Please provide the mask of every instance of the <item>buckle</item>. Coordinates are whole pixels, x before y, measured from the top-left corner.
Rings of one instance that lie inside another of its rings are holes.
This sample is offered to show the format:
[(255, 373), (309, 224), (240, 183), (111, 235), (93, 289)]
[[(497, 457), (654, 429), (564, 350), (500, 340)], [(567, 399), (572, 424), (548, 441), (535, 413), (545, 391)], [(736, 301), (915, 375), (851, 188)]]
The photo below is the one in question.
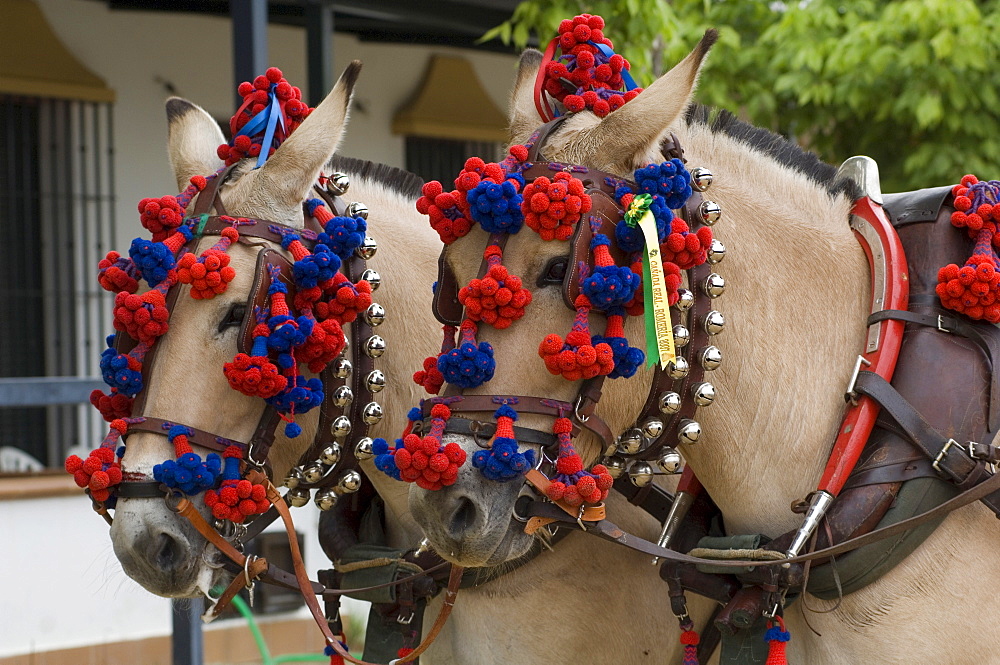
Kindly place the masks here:
[(941, 469), (940, 464), (945, 458), (949, 450), (953, 446), (960, 446), (954, 439), (949, 438), (945, 443), (942, 449), (933, 460), (932, 465), (936, 472), (943, 475), (948, 475)]
[(942, 332), (951, 334), (955, 330), (945, 327), (944, 320), (944, 316), (940, 314), (937, 317), (937, 329)]
[(861, 365), (870, 366), (872, 363), (861, 355), (858, 355), (851, 378), (845, 393), (845, 401), (849, 402), (854, 406), (858, 406), (858, 396), (855, 390), (856, 382), (860, 371)]

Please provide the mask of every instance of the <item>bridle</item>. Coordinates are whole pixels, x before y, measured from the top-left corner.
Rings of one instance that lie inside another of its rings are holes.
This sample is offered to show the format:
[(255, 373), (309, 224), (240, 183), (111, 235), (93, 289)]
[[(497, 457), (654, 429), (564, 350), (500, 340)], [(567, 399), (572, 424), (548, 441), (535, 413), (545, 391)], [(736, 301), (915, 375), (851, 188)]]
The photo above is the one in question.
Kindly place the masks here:
[[(140, 415), (127, 418), (123, 438), (140, 432), (164, 435), (177, 426), (184, 426), (190, 444), (219, 452), (236, 445), (241, 451), (242, 477), (265, 487), (272, 508), (246, 525), (220, 519), (211, 525), (184, 494), (157, 481), (126, 473), (117, 490), (117, 498), (163, 498), (168, 508), (184, 518), (229, 560), (227, 566), (235, 577), (230, 585), (214, 602), (206, 616), (210, 620), (222, 612), (240, 589), (251, 588), (257, 580), (299, 590), (332, 651), (350, 662), (363, 663), (347, 654), (330, 625), (339, 625), (339, 616), (327, 617), (320, 607), (317, 595), (336, 605), (339, 595), (409, 583), (448, 566), (442, 559), (423, 557), (422, 562), (431, 562), (419, 573), (362, 589), (336, 589), (308, 580), (288, 507), (307, 504), (312, 490), (316, 491), (315, 502), (322, 511), (332, 508), (340, 497), (362, 491), (362, 474), (358, 460), (372, 457), (368, 428), (381, 420), (384, 411), (375, 398), (385, 385), (385, 375), (373, 363), (385, 350), (385, 342), (374, 330), (384, 319), (386, 310), (374, 302), (350, 323), (349, 358), (346, 351), (321, 371), (324, 398), (319, 410), (319, 424), (315, 437), (284, 482), (290, 489), (283, 497), (269, 480), (269, 456), (282, 416), (272, 405), (266, 405), (249, 441), (237, 441), (180, 422)], [(258, 248), (254, 282), (247, 301), (238, 341), (239, 352), (249, 353), (256, 313), (264, 306), (272, 278), (282, 280), (292, 301), (295, 287), (291, 261), (273, 247), (294, 232), (310, 250), (322, 229), (304, 207), (305, 228), (296, 228), (265, 220), (229, 216), (219, 192), (232, 171), (232, 166), (211, 179), (198, 197), (186, 222), (193, 230), (192, 238), (177, 255), (193, 250), (203, 236), (220, 236), (223, 230), (236, 226), (242, 244)], [(243, 554), (242, 546), (279, 517), (285, 525), (294, 569), (287, 572), (262, 558)], [(360, 203), (347, 204), (341, 197), (350, 185), (346, 175), (338, 173), (322, 180), (313, 190), (336, 216), (367, 216), (367, 208)], [(370, 237), (341, 265), (341, 273), (352, 283), (365, 279), (376, 290), (382, 278), (365, 264), (378, 247)], [(444, 605), (427, 639), (399, 663), (413, 660), (429, 646), (449, 616), (462, 576), (462, 567), (451, 566)], [(115, 351), (128, 353), (138, 343), (122, 330), (115, 338)], [(159, 345), (152, 346), (143, 365), (143, 385), (148, 385), (148, 373)], [(181, 290), (175, 282), (166, 293), (166, 309), (172, 309)], [(104, 502), (94, 500), (94, 508), (110, 524), (113, 520)], [(139, 392), (132, 413), (143, 413), (146, 391)]]
[[(626, 472), (643, 497), (633, 500), (638, 503), (653, 490), (651, 461), (659, 461), (664, 470), (673, 473), (680, 464), (671, 435), (679, 442), (696, 442), (701, 428), (693, 418), (697, 407), (711, 405), (715, 390), (705, 379), (705, 372), (717, 368), (721, 361), (721, 352), (709, 342), (724, 329), (724, 320), (712, 303), (724, 290), (724, 280), (703, 264), (690, 270), (687, 279), (693, 290), (681, 289), (674, 310), (680, 318), (672, 331), (680, 351), (675, 361), (662, 368), (657, 364), (650, 390), (632, 426), (618, 437), (597, 412), (605, 379), (604, 375), (581, 381), (578, 392), (571, 402), (524, 395), (465, 395), (452, 387), (444, 397), (426, 399), (422, 406), (425, 420), (435, 404), (446, 402), (453, 415), (448, 421), (444, 431), (455, 434), (476, 434), (478, 438), (488, 439), (495, 429), (494, 424), (456, 416), (460, 414), (491, 412), (501, 404), (516, 404), (517, 411), (555, 418), (572, 417), (574, 437), (585, 429), (597, 437), (607, 466), (615, 478)], [(589, 247), (596, 232), (614, 237), (614, 227), (624, 212), (613, 196), (616, 188), (628, 182), (612, 174), (582, 166), (545, 161), (540, 156), (545, 141), (567, 116), (563, 116), (540, 127), (529, 141), (528, 161), (521, 172), (526, 183), (561, 171), (580, 181), (593, 204), (588, 219), (579, 221), (572, 237), (567, 271), (561, 287), (564, 302), (571, 310), (580, 290), (580, 275), (592, 268)], [(447, 263), (447, 246), (439, 257), (439, 275), (433, 303), (435, 316), (444, 326), (459, 326), (463, 318), (463, 309), (458, 299), (458, 281)], [(695, 173), (698, 185), (681, 213), (693, 232), (701, 225), (712, 225), (719, 218), (718, 205), (701, 197), (712, 177), (702, 168)], [(521, 426), (514, 428), (519, 441), (551, 448), (555, 439), (551, 433)], [(665, 159), (683, 158), (684, 152), (673, 134), (659, 146)], [(722, 260), (726, 249), (716, 240), (708, 257), (710, 265)], [(529, 484), (544, 483), (544, 476), (538, 472), (527, 475)], [(624, 263), (624, 252), (612, 246), (611, 253), (617, 264)], [(561, 508), (575, 518), (582, 514), (580, 509), (562, 503)], [(506, 235), (493, 235), (487, 242), (491, 245), (506, 242)], [(591, 515), (603, 514), (603, 506), (589, 508)], [(485, 258), (479, 270), (480, 278), (487, 270)]]

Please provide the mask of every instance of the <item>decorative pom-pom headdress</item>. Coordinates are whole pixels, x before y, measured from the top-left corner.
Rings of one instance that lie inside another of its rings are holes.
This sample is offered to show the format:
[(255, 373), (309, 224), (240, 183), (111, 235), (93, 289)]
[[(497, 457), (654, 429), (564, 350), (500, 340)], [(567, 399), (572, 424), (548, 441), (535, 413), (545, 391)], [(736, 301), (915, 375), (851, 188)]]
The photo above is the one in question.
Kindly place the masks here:
[[(111, 336), (99, 364), (110, 392), (94, 391), (90, 401), (111, 425), (106, 441), (85, 460), (72, 456), (66, 460), (66, 470), (100, 502), (113, 498), (112, 488), (122, 480), (116, 442), (137, 419), (130, 418), (135, 395), (143, 390), (142, 364), (145, 357), (169, 327), (168, 292), (177, 284), (190, 285), (190, 297), (202, 301), (224, 292), (235, 276), (227, 250), (240, 239), (239, 226), (253, 221), (220, 216), (233, 225), (220, 231), (220, 240), (197, 257), (186, 248), (201, 236), (205, 218), (184, 218), (192, 199), (218, 174), (191, 177), (189, 185), (179, 195), (143, 199), (138, 206), (141, 225), (153, 235), (151, 239), (135, 238), (126, 257), (112, 251), (99, 263), (98, 282), (114, 294), (114, 327), (139, 343), (125, 354), (116, 350)], [(323, 403), (322, 381), (301, 375), (300, 364), (317, 374), (342, 352), (346, 343), (342, 327), (371, 305), (371, 285), (363, 280), (355, 284), (338, 271), (342, 264), (365, 240), (367, 225), (363, 217), (334, 216), (319, 199), (308, 200), (305, 210), (323, 227), (323, 233), (299, 233), (275, 224), (267, 228), (282, 237), (281, 246), (293, 257), (290, 282), (295, 285), (293, 298), (277, 266), (269, 266), (268, 305), (252, 313), (256, 317), (251, 353), (240, 353), (222, 368), (232, 389), (266, 400), (287, 422), (285, 434), (293, 438), (302, 431), (293, 418)], [(261, 487), (240, 479), (239, 463), (245, 451), (234, 446), (224, 451), (225, 465), (214, 452), (203, 459), (191, 450), (189, 429), (178, 424), (169, 428), (168, 439), (175, 447), (175, 458), (154, 466), (154, 479), (189, 495), (211, 490), (206, 499), (216, 516), (236, 521), (265, 510), (268, 504)], [(265, 75), (238, 87), (244, 102), (230, 121), (234, 142), (219, 147), (219, 155), (228, 165), (245, 157), (258, 157), (258, 167), (311, 111), (302, 101), (300, 90), (289, 85), (277, 68), (270, 68)], [(151, 289), (139, 295), (139, 279), (146, 280)]]
[(1000, 181), (980, 181), (972, 174), (963, 177), (960, 183), (953, 187), (955, 213), (951, 217), (952, 224), (959, 228), (965, 228), (975, 243), (972, 255), (962, 267), (950, 263), (939, 271), (936, 291), (944, 307), (978, 320), (985, 320), (991, 323), (1000, 323), (1000, 258), (997, 253), (1000, 243)]

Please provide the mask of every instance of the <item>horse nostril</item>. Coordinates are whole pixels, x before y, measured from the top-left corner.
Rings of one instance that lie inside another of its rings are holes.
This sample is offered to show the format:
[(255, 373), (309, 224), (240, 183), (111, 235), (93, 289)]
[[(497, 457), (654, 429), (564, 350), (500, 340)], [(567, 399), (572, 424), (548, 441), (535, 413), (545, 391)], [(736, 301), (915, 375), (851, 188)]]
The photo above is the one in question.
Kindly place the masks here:
[(477, 511), (475, 506), (472, 501), (465, 497), (461, 497), (458, 502), (458, 505), (453, 513), (450, 523), (450, 535), (458, 540), (467, 529), (471, 528), (475, 521)]
[(159, 568), (163, 570), (171, 570), (177, 567), (182, 561), (184, 547), (180, 542), (170, 535), (166, 533), (160, 533), (155, 539), (151, 550), (153, 554), (152, 559)]

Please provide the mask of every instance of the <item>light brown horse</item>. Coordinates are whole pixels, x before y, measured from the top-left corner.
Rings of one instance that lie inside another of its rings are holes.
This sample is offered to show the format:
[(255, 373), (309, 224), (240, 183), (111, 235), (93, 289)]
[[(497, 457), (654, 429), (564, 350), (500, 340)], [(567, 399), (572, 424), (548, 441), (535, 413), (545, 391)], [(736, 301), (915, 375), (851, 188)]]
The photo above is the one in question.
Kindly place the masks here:
[[(670, 131), (677, 135), (691, 165), (707, 167), (716, 177), (710, 194), (725, 212), (715, 229), (730, 250), (720, 270), (729, 286), (722, 304), (727, 328), (717, 341), (725, 360), (711, 379), (720, 397), (697, 414), (705, 433), (697, 445), (684, 445), (681, 451), (723, 513), (727, 532), (778, 535), (798, 527), (802, 517), (789, 511), (790, 502), (815, 490), (844, 410), (843, 394), (865, 335), (870, 291), (867, 259), (847, 224), (852, 200), (829, 189), (835, 171), (783, 139), (730, 120), (715, 124), (685, 116), (702, 62), (714, 40), (707, 38), (686, 58), (630, 102), (601, 120), (590, 112), (573, 113), (546, 141), (541, 153), (550, 161), (588, 166), (629, 178), (635, 168), (663, 160), (657, 148)], [(808, 617), (822, 638), (807, 628), (798, 609), (787, 612), (791, 663), (945, 663), (1000, 662), (990, 647), (1000, 635), (994, 616), (1000, 608), (996, 593), (981, 575), (1000, 543), (1000, 531), (993, 516), (978, 504), (952, 514), (923, 545), (879, 581), (844, 598), (837, 609)], [(505, 331), (482, 326), (479, 338), (493, 344), (498, 365), (493, 380), (467, 393), (534, 395), (571, 402), (579, 386), (548, 373), (535, 351), (546, 333), (564, 334), (573, 321), (557, 286), (534, 287), (551, 258), (568, 254), (567, 242), (541, 242), (533, 232), (512, 235), (504, 250), (504, 265), (534, 292), (524, 317)], [(409, 505), (438, 552), (464, 565), (496, 564), (519, 556), (531, 545), (520, 524), (511, 518), (520, 483), (495, 483), (466, 466), (454, 486), (435, 493), (413, 488)], [(647, 557), (606, 554), (607, 543), (575, 533), (578, 559), (556, 551), (547, 564), (561, 576), (575, 575), (584, 560), (595, 562), (580, 584), (602, 584), (612, 607), (596, 609), (594, 627), (575, 631), (576, 654), (600, 653), (602, 640), (614, 640), (621, 650), (614, 662), (646, 662), (643, 647), (653, 639), (646, 618), (648, 588), (657, 585)], [(650, 388), (651, 370), (607, 383), (597, 411), (617, 434), (633, 423)], [(537, 51), (524, 53), (510, 111), (513, 143), (523, 143), (541, 123), (533, 105), (532, 85), (541, 60)], [(476, 276), (488, 235), (477, 226), (449, 248), (448, 259), (461, 285)], [(656, 525), (633, 516), (635, 510), (612, 495), (607, 503), (610, 518), (638, 536), (655, 539)], [(642, 347), (642, 323), (633, 317), (625, 332), (634, 345)], [(583, 437), (577, 444), (586, 464), (595, 462), (599, 451)], [(468, 438), (461, 443), (471, 456), (478, 446)], [(552, 427), (524, 415), (526, 426)], [(811, 598), (811, 607), (831, 608), (833, 604)], [(638, 615), (629, 620), (628, 599)]]

